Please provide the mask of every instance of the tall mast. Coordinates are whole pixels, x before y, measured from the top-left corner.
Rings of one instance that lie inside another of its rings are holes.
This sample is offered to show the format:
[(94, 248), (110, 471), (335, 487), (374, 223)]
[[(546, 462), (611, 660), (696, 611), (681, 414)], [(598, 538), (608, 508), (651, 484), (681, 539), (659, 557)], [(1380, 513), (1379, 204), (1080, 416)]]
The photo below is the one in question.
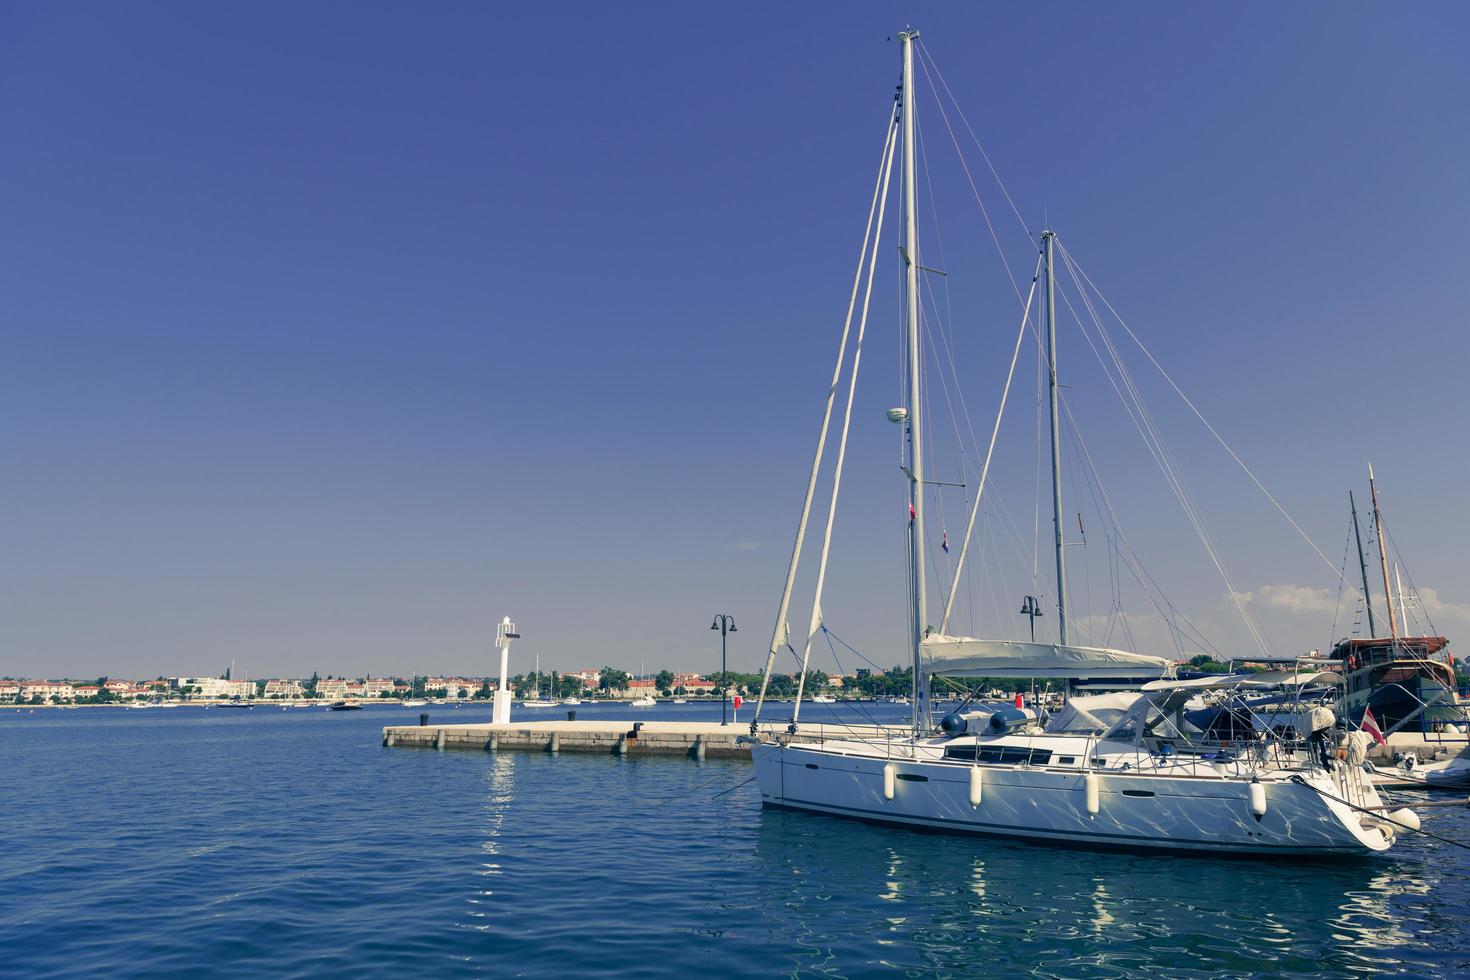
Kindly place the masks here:
[(1067, 599), (1064, 552), (1064, 526), (1062, 518), (1058, 393), (1056, 350), (1054, 275), (1054, 233), (1048, 229), (1042, 233), (1046, 291), (1047, 355), (1050, 403), (1050, 427), (1052, 458), (1052, 479), (1054, 514), (1058, 627), (1059, 644), (1067, 645), (1067, 622), (1066, 613)]
[(914, 695), (912, 702), (912, 725), (917, 733), (921, 722), (928, 719), (927, 685), (922, 676), (922, 642), (925, 631), (926, 588), (925, 580), (922, 414), (918, 298), (918, 255), (916, 219), (915, 116), (916, 103), (913, 64), (913, 43), (918, 37), (918, 31), (905, 31), (898, 34), (902, 47), (903, 194), (905, 223), (904, 238), (908, 387), (908, 474), (910, 482), (910, 576), (912, 596)]
[(1359, 523), (1353, 494), (1350, 489), (1350, 506), (1360, 565), (1369, 636), (1373, 637), (1376, 633), (1376, 627), (1371, 602), (1367, 569), (1362, 544)]
[(1375, 529), (1389, 620), (1390, 636), (1396, 640), (1398, 635), (1397, 621), (1392, 586), (1390, 582), (1384, 537), (1384, 532), (1376, 490), (1376, 485), (1372, 467), (1370, 462), (1369, 467), (1370, 492), (1372, 503)]

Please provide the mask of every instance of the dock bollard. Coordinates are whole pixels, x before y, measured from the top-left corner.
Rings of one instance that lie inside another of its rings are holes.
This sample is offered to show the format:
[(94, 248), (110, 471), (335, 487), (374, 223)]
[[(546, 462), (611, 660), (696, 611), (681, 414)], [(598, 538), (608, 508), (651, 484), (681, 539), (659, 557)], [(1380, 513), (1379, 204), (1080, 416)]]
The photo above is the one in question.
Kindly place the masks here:
[(419, 716), (419, 725), (423, 727), (428, 725), (429, 717), (429, 713), (421, 713)]
[(568, 710), (567, 713), (567, 721), (575, 721), (576, 717), (576, 710)]

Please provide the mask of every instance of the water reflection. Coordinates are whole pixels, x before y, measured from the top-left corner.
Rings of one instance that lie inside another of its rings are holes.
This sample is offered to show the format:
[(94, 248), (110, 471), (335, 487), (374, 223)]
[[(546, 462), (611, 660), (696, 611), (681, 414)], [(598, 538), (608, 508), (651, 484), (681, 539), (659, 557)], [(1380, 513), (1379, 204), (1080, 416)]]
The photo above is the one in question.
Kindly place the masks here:
[[(1347, 862), (1271, 861), (1062, 850), (996, 840), (923, 834), (786, 811), (764, 811), (755, 830), (756, 907), (775, 931), (779, 915), (795, 916), (810, 944), (854, 972), (883, 963), (909, 968), (961, 972), (1005, 966), (1068, 975), (1199, 969), (1305, 975), (1391, 967), (1432, 958), (1436, 939), (1423, 917), (1427, 909), (1460, 904), (1467, 877), (1461, 866), (1449, 871), (1413, 853), (1403, 859), (1371, 858)], [(817, 887), (839, 897), (830, 903), (812, 901)], [(861, 952), (865, 934), (882, 949)]]
[(468, 914), (477, 921), (468, 924), (470, 928), (489, 930), (490, 924), (485, 921), (492, 914), (486, 909), (495, 896), (497, 880), (503, 873), (501, 861), (501, 837), (505, 828), (508, 807), (513, 800), (514, 758), (508, 754), (498, 754), (491, 757), (484, 778), (485, 783), (480, 866), (482, 877), (478, 888), (468, 896)]

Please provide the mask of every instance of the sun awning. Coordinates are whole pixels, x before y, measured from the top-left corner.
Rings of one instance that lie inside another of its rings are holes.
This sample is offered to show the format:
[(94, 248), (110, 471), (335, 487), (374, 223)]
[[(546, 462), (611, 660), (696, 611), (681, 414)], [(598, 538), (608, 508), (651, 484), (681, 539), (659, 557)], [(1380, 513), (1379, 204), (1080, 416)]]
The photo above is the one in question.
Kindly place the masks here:
[(936, 634), (926, 638), (922, 645), (927, 670), (932, 674), (999, 677), (1070, 678), (1134, 678), (1161, 677), (1173, 671), (1172, 662), (1165, 658), (1105, 648), (955, 637)]

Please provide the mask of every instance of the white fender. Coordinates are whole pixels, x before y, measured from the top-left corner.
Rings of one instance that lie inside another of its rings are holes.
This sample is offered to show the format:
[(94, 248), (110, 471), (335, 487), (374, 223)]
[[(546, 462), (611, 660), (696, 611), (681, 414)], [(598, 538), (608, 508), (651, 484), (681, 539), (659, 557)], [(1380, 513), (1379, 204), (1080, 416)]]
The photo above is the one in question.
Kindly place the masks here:
[(896, 780), (896, 769), (893, 763), (887, 763), (883, 768), (883, 795), (886, 800), (893, 800), (895, 796)]
[(1085, 803), (1088, 814), (1096, 816), (1100, 809), (1100, 794), (1098, 777), (1093, 773), (1089, 772), (1084, 775)]
[(1258, 819), (1264, 816), (1267, 811), (1267, 802), (1264, 784), (1252, 781), (1249, 785), (1249, 799), (1251, 813)]
[(973, 808), (980, 805), (982, 797), (982, 776), (983, 770), (976, 766), (971, 768), (969, 778), (969, 800)]
[(1408, 830), (1416, 831), (1421, 828), (1421, 820), (1411, 808), (1401, 808), (1388, 814), (1388, 819)]

